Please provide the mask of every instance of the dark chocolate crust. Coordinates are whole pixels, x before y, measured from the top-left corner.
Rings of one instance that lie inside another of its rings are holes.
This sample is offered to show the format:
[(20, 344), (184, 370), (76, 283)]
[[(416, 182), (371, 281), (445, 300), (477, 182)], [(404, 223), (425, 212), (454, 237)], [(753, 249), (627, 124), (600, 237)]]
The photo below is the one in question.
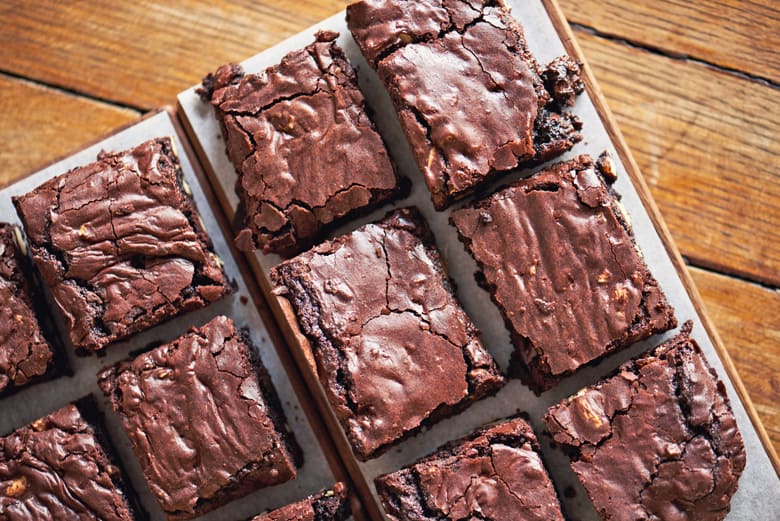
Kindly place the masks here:
[(48, 340), (41, 325), (37, 311), (41, 307), (34, 301), (31, 267), (25, 252), (20, 228), (10, 224), (0, 223), (0, 301), (3, 305), (0, 309), (0, 395), (6, 394), (32, 382), (53, 376), (58, 368), (55, 350)]
[(185, 186), (171, 139), (166, 137), (150, 140), (130, 150), (117, 153), (102, 152), (94, 163), (74, 169), (45, 183), (29, 193), (13, 199), (27, 234), (33, 258), (67, 324), (71, 342), (79, 351), (96, 351), (113, 342), (149, 328), (183, 312), (201, 308), (229, 293), (231, 289)]
[(621, 366), (615, 375), (581, 391), (572, 397), (550, 408), (543, 421), (555, 440), (572, 454), (572, 466), (601, 516), (605, 521), (664, 520), (687, 521), (717, 521), (725, 518), (746, 462), (745, 450), (724, 386), (707, 362), (696, 341), (690, 338), (690, 321), (680, 334), (644, 356)]
[(385, 219), (325, 243), (276, 267), (271, 273), (275, 293), (288, 299), (295, 310), (300, 328), (312, 344), (321, 382), (358, 458), (364, 460), (375, 457), (394, 444), (429, 424), (462, 410), (474, 401), (496, 392), (504, 384), (494, 361), (479, 339), (476, 327), (458, 304), (427, 225), (415, 209), (402, 209), (389, 214)]
[(555, 490), (540, 457), (538, 443), (530, 426), (522, 419), (516, 418), (491, 427), (479, 430), (464, 438), (448, 443), (429, 456), (401, 470), (375, 478), (375, 484), (388, 518), (393, 521), (439, 521), (473, 519), (488, 521), (564, 521)]
[(614, 195), (601, 176), (609, 162), (601, 162), (601, 168), (588, 156), (581, 156), (571, 161), (560, 163), (520, 181), (469, 207), (452, 212), (451, 219), (461, 238), (481, 268), (476, 278), (489, 292), (504, 318), (515, 346), (510, 371), (538, 393), (552, 387), (563, 377), (615, 350), (676, 326), (673, 310), (643, 260), (634, 242), (631, 228)]
[(11, 521), (43, 521), (76, 519), (86, 521), (129, 521), (141, 519), (134, 507), (134, 502), (127, 493), (121, 471), (112, 461), (109, 447), (102, 442), (105, 438), (99, 426), (89, 420), (96, 417), (93, 403), (88, 399), (67, 406), (20, 429), (0, 440), (0, 519)]
[(219, 316), (200, 328), (194, 328), (178, 339), (137, 357), (104, 370), (98, 375), (99, 384), (119, 415), (151, 489), (169, 519), (188, 519), (202, 514), (259, 488), (284, 482), (295, 477), (299, 449), (285, 425), (284, 414), (266, 371), (249, 341), (230, 319)]
[(528, 50), (522, 30), (501, 0), (364, 0), (347, 7), (347, 24), (367, 61), (375, 68), (389, 92), (418, 165), (424, 176), (436, 208), (441, 210), (472, 192), (499, 173), (549, 159), (561, 154), (581, 140), (579, 119), (561, 109), (573, 103), (574, 96), (583, 90), (578, 64), (567, 58), (559, 58), (546, 70), (542, 69)]
[(344, 521), (351, 515), (350, 496), (349, 490), (344, 483), (339, 482), (334, 485), (332, 489), (318, 493), (303, 500), (255, 517), (250, 521)]
[(319, 32), (313, 44), (285, 56), (281, 63), (259, 74), (245, 74), (239, 65), (232, 64), (223, 66), (204, 80), (200, 95), (213, 105), (225, 139), (227, 154), (239, 175), (237, 191), (241, 201), (243, 219), (236, 240), (237, 247), (245, 251), (261, 250), (288, 255), (301, 251), (323, 237), (328, 228), (345, 217), (369, 210), (401, 192), (399, 181), (384, 144), (366, 110), (364, 98), (358, 87), (356, 73), (336, 43), (337, 33)]

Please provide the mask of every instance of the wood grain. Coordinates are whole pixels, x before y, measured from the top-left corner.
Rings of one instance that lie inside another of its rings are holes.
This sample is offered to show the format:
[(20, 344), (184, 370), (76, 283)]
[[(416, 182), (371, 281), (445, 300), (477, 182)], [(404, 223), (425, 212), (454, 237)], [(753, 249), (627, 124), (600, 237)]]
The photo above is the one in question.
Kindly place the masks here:
[(236, 2), (209, 2), (186, 0), (174, 3), (148, 1), (118, 2), (103, 0), (64, 2), (24, 2), (0, 0), (0, 69), (59, 86), (146, 110), (173, 103), (177, 92), (201, 80), (203, 76), (225, 62), (242, 60), (344, 8), (348, 2), (341, 0), (296, 0), (294, 10), (287, 0), (243, 0)]
[(76, 149), (115, 128), (137, 118), (139, 113), (105, 104), (40, 86), (0, 74), (0, 112), (2, 119), (0, 126), (0, 187), (7, 184), (38, 167)]
[(695, 63), (668, 58), (597, 37), (582, 31), (575, 32), (610, 106), (681, 252), (695, 264), (739, 275), (776, 286), (780, 285), (780, 243), (777, 232), (780, 215), (780, 113), (776, 108), (780, 103), (780, 90)]
[(718, 331), (744, 382), (749, 385), (750, 395), (769, 434), (776, 451), (780, 452), (780, 411), (777, 406), (780, 395), (780, 348), (780, 313), (780, 291), (770, 289), (698, 268), (690, 268), (690, 272), (703, 299), (710, 318), (717, 324)]
[(680, 0), (640, 1), (610, 0), (561, 0), (560, 4), (569, 21), (589, 26), (602, 33), (677, 55), (693, 57), (723, 67), (740, 71), (776, 82), (780, 82), (780, 4), (775, 0), (714, 0), (698, 1)]

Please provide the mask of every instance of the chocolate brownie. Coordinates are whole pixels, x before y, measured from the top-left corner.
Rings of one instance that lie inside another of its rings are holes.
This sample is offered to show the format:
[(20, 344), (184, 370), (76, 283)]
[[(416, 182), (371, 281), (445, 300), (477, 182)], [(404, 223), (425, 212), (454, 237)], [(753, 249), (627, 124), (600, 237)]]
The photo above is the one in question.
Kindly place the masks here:
[(91, 400), (81, 400), (39, 419), (5, 437), (0, 439), (0, 519), (11, 521), (81, 520), (86, 521), (130, 521), (141, 518), (135, 508), (135, 501), (128, 494), (121, 471), (114, 463), (104, 433), (95, 421), (97, 413)]
[(182, 312), (201, 308), (229, 293), (230, 287), (186, 188), (171, 139), (166, 137), (151, 140), (119, 153), (101, 152), (96, 162), (69, 171), (48, 181), (26, 195), (13, 198), (28, 237), (30, 250), (41, 274), (66, 322), (71, 342), (80, 351), (100, 350), (110, 343), (151, 327)]
[(33, 293), (34, 287), (30, 267), (20, 229), (12, 224), (0, 223), (0, 299), (3, 303), (0, 313), (0, 395), (11, 392), (31, 382), (53, 375), (59, 369), (53, 346), (49, 343), (39, 320), (36, 302), (38, 296)]
[(240, 66), (233, 64), (223, 66), (205, 78), (199, 94), (213, 105), (225, 139), (227, 154), (239, 175), (237, 190), (241, 203), (241, 225), (235, 242), (241, 250), (250, 251), (257, 249), (289, 255), (302, 250), (322, 237), (328, 227), (346, 216), (371, 209), (399, 193), (399, 182), (384, 144), (367, 112), (363, 96), (358, 87), (356, 73), (336, 43), (337, 33), (319, 32), (313, 44), (285, 56), (281, 62), (259, 74), (245, 74)]
[(296, 503), (285, 506), (267, 513), (256, 516), (250, 521), (345, 521), (351, 514), (351, 509), (349, 501), (349, 492), (346, 486), (339, 482), (331, 489), (309, 497)]
[(380, 222), (366, 225), (349, 234), (334, 239), (277, 266), (270, 272), (275, 294), (286, 298), (295, 310), (299, 327), (311, 343), (321, 382), (358, 458), (364, 461), (377, 456), (392, 445), (427, 425), (460, 411), (473, 402), (497, 391), (504, 384), (492, 358), (479, 339), (476, 327), (457, 302), (426, 223), (415, 209), (401, 209), (390, 214)]
[(632, 230), (614, 194), (605, 181), (605, 176), (614, 179), (610, 161), (601, 161), (601, 168), (590, 156), (580, 156), (572, 161), (560, 163), (520, 181), (473, 205), (453, 212), (450, 219), (480, 268), (476, 278), (488, 291), (503, 315), (515, 346), (510, 371), (538, 393), (552, 387), (563, 377), (611, 352), (654, 334), (676, 327), (673, 310), (646, 265), (633, 239)]
[(618, 369), (615, 375), (581, 391), (563, 402), (550, 408), (544, 420), (550, 433), (572, 456), (572, 466), (602, 518), (609, 521), (631, 521), (639, 519), (716, 521), (724, 519), (730, 508), (730, 499), (735, 492), (746, 461), (744, 446), (724, 387), (690, 334), (691, 323), (687, 322), (680, 334), (639, 359), (627, 362)]
[(168, 519), (190, 519), (259, 488), (284, 482), (296, 477), (296, 462), (300, 459), (299, 450), (291, 433), (287, 429), (283, 412), (269, 377), (249, 339), (229, 318), (219, 316), (200, 328), (194, 328), (178, 339), (100, 372), (98, 376), (100, 386), (119, 415), (151, 489)]
[(380, 476), (374, 480), (388, 519), (394, 521), (444, 521), (448, 520), (521, 521), (564, 521), (555, 490), (540, 457), (538, 443), (531, 428), (524, 420), (517, 418), (491, 427), (479, 430), (464, 438), (449, 443), (441, 447), (434, 453), (401, 470)]
[(583, 89), (578, 64), (567, 58), (558, 58), (544, 71), (529, 51), (520, 25), (514, 20), (502, 0), (365, 0), (347, 7), (347, 24), (367, 61), (375, 68), (391, 96), (403, 128), (437, 209), (441, 210), (472, 192), (489, 179), (502, 172), (558, 156), (581, 140), (579, 119), (564, 110)]

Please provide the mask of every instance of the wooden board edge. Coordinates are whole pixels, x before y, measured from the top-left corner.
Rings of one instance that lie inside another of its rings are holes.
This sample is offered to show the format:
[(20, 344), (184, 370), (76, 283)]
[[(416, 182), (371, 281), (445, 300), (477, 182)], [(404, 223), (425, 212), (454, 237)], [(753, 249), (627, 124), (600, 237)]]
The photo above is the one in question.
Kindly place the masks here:
[[(332, 469), (335, 463), (339, 470), (333, 469), (338, 480), (349, 483), (360, 499), (358, 503), (353, 502), (353, 516), (356, 521), (383, 521), (382, 516), (371, 494), (370, 489), (354, 459), (343, 455), (351, 455), (351, 449), (320, 385), (308, 340), (298, 328), (291, 306), (286, 299), (276, 297), (271, 291), (270, 282), (254, 256), (238, 251), (232, 241), (227, 241), (241, 272), (248, 280), (253, 279), (257, 284), (247, 284), (264, 322), (269, 331), (269, 335), (289, 375), (287, 364), (293, 362), (296, 381), (292, 382), (296, 392), (303, 391), (299, 398), (302, 406), (313, 410), (318, 422), (315, 432), (317, 438), (326, 442), (321, 445)], [(210, 185), (204, 190), (212, 206), (223, 233), (229, 238), (233, 231), (231, 224), (233, 218), (232, 209), (226, 194), (219, 183), (193, 128), (179, 103), (176, 110), (170, 109), (176, 120), (174, 124), (185, 133), (186, 139), (180, 135), (189, 149), (191, 162), (197, 163), (196, 172), (200, 181)], [(248, 277), (244, 270), (248, 270), (252, 274)], [(304, 383), (299, 390), (300, 381)]]
[(702, 323), (746, 411), (777, 474), (780, 475), (780, 459), (734, 364), (707, 312), (701, 297), (663, 218), (654, 200), (647, 184), (621, 132), (580, 46), (576, 40), (557, 0), (541, 0), (567, 52), (582, 63), (582, 75), (585, 87), (620, 158), (650, 218), (666, 249)]

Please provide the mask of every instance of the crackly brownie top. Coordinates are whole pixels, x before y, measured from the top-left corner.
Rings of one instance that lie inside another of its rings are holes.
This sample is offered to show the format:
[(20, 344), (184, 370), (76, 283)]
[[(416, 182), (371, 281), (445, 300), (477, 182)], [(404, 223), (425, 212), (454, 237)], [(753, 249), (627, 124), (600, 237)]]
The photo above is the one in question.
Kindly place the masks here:
[(339, 482), (331, 489), (309, 497), (299, 502), (291, 504), (255, 517), (250, 521), (342, 521), (350, 517), (349, 490), (343, 483)]
[(249, 348), (231, 320), (225, 317), (217, 317), (202, 327), (193, 329), (178, 339), (128, 361), (106, 369), (99, 374), (99, 385), (110, 398), (134, 447), (151, 488), (164, 510), (169, 513), (192, 513), (199, 502), (209, 501), (239, 482), (242, 470), (251, 470), (253, 464), (266, 470), (265, 484), (284, 482), (295, 474), (274, 420), (277, 412), (272, 409)]
[(191, 202), (181, 187), (181, 172), (169, 137), (148, 141), (130, 150), (117, 153), (101, 153), (96, 162), (72, 170), (45, 183), (29, 193), (14, 200), (25, 227), (35, 261), (68, 323), (73, 344), (79, 348), (100, 349), (110, 342), (158, 322), (168, 315), (218, 299), (227, 291), (226, 280)]
[(439, 407), (454, 406), (468, 398), (472, 390), (500, 386), (501, 382), (493, 360), (479, 340), (477, 330), (455, 299), (426, 226), (416, 211), (405, 209), (391, 214), (379, 223), (371, 224), (319, 246), (277, 267), (272, 273), (278, 293), (286, 293), (295, 307), (301, 328), (314, 344), (320, 372), (336, 412), (347, 425), (348, 435), (358, 456), (364, 458), (416, 428)]
[(572, 161), (561, 163), (510, 186), (471, 207), (455, 211), (451, 218), (481, 268), (484, 283), (514, 331), (526, 345), (519, 347), (526, 363), (539, 356), (552, 375), (565, 374), (601, 356), (609, 349), (627, 340), (636, 321), (646, 321), (650, 330), (663, 330), (674, 326), (672, 311), (637, 250), (625, 219), (590, 156), (581, 156)]
[(9, 388), (24, 385), (32, 378), (44, 375), (52, 362), (53, 351), (43, 334), (35, 312), (30, 282), (24, 272), (25, 254), (20, 249), (21, 234), (19, 229), (13, 225), (0, 223), (0, 300), (4, 304), (0, 310), (0, 394)]
[[(399, 0), (365, 0), (348, 7), (347, 24), (369, 62), (375, 67), (390, 91), (420, 167), (432, 192), (437, 209), (443, 208), (447, 198), (469, 190), (493, 172), (510, 169), (536, 156), (534, 126), (540, 111), (552, 98), (544, 87), (539, 67), (527, 48), (521, 27), (512, 19), (502, 1), (424, 0), (415, 2)], [(574, 76), (578, 78), (579, 68), (571, 61)], [(568, 104), (566, 95), (561, 91), (561, 100)]]
[(202, 93), (215, 107), (226, 139), (227, 153), (240, 175), (238, 190), (244, 206), (244, 229), (236, 236), (239, 247), (248, 251), (260, 247), (267, 251), (288, 253), (308, 244), (324, 226), (354, 210), (366, 207), (389, 196), (397, 189), (398, 181), (383, 142), (367, 115), (363, 97), (358, 87), (355, 72), (336, 43), (337, 33), (319, 32), (315, 43), (285, 56), (281, 63), (258, 74), (244, 74), (238, 65), (226, 65), (205, 79)]
[(435, 453), (402, 470), (376, 478), (377, 486), (390, 519), (408, 521), (481, 519), (487, 521), (542, 521), (563, 520), (555, 490), (539, 455), (539, 446), (531, 428), (524, 420), (517, 418), (477, 432), (463, 439), (452, 442), (442, 447)]
[(133, 519), (124, 495), (115, 485), (120, 470), (111, 464), (94, 431), (75, 405), (69, 405), (20, 429), (0, 440), (0, 517), (7, 520), (44, 521), (64, 519), (126, 521)]
[(572, 465), (601, 515), (606, 520), (662, 519), (712, 521), (724, 519), (729, 510), (730, 500), (745, 465), (745, 450), (724, 387), (706, 361), (697, 343), (689, 336), (691, 323), (687, 323), (680, 335), (661, 345), (648, 355), (622, 365), (614, 376), (586, 389), (550, 409), (544, 422), (556, 441), (566, 446), (576, 454)]

